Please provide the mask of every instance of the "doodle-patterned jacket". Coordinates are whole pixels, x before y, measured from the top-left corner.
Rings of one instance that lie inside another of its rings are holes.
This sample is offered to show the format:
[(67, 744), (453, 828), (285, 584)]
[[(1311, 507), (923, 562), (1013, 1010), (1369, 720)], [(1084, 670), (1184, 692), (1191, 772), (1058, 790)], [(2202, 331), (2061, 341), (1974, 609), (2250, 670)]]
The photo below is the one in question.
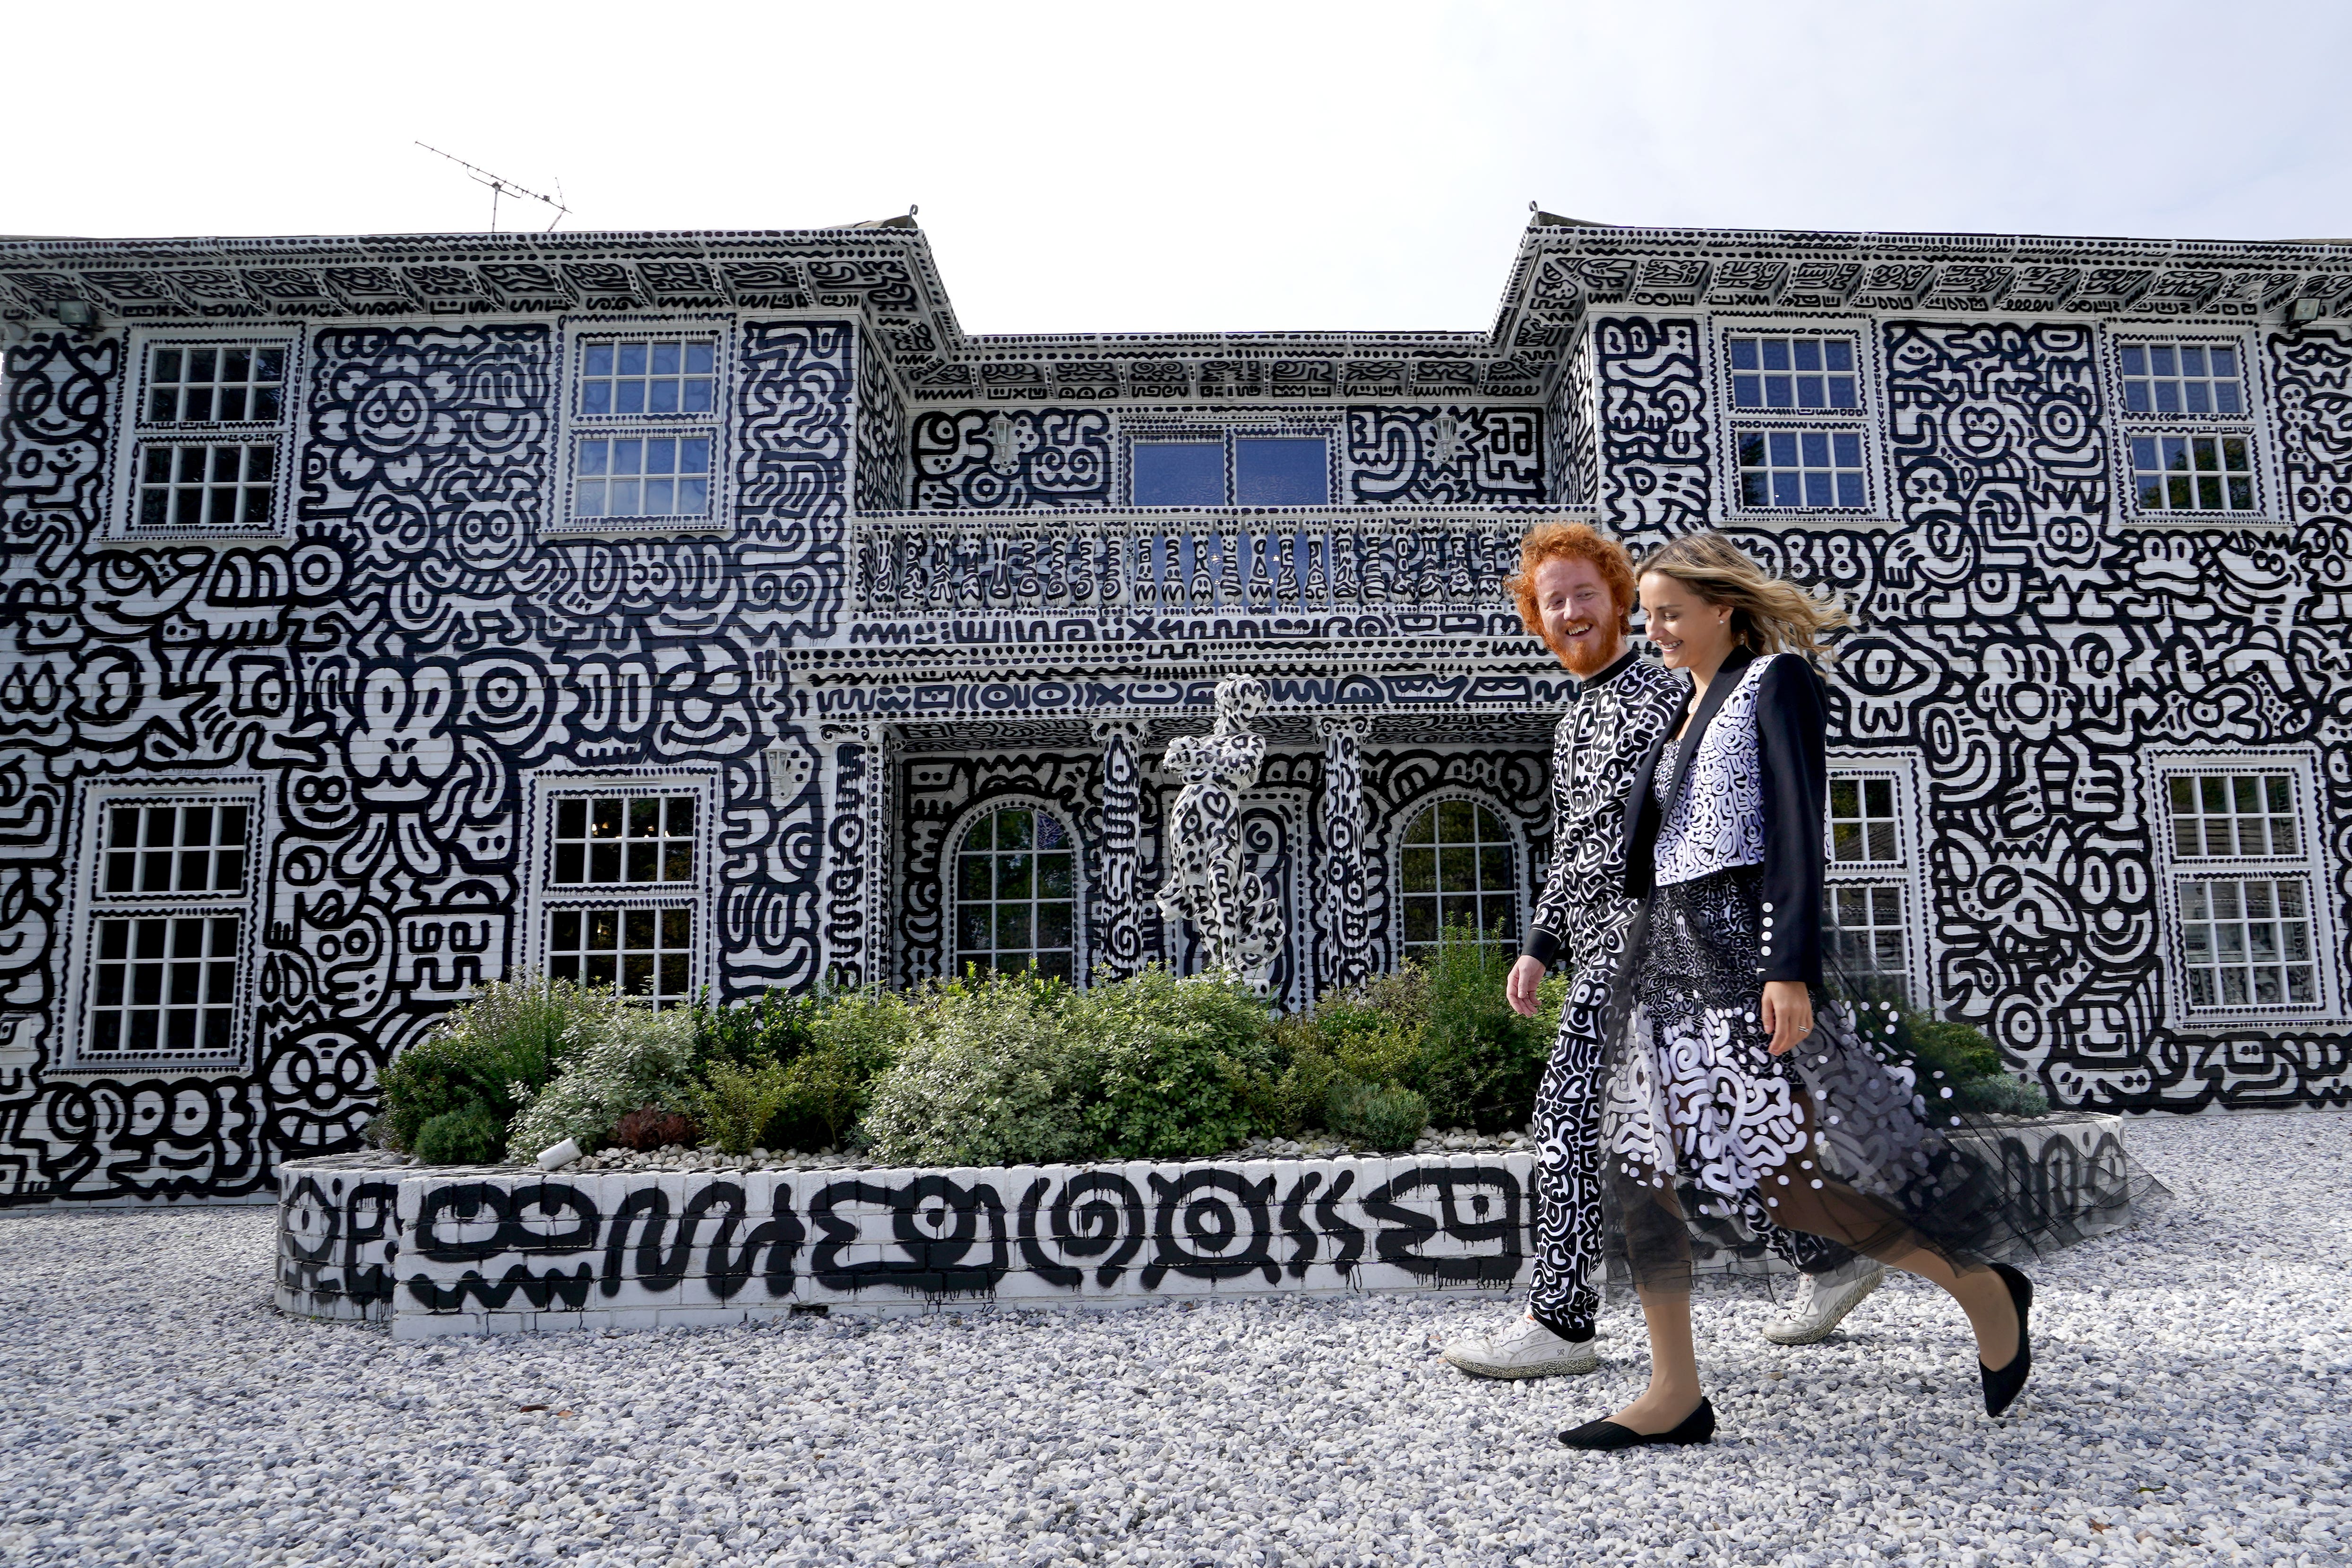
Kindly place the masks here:
[(1736, 649), (1716, 675), (1680, 742), (1662, 732), (1640, 765), (1624, 826), (1623, 891), (1644, 898), (1655, 885), (1685, 882), (1737, 867), (1759, 865), (1766, 934), (1760, 980), (1822, 984), (1821, 919), (1824, 868), (1825, 728), (1822, 677), (1797, 654), (1756, 655)]
[(1556, 726), (1553, 759), (1553, 851), (1549, 873), (1522, 952), (1549, 965), (1564, 953), (1573, 969), (1582, 970), (1616, 957), (1633, 903), (1622, 893), (1625, 809), (1636, 774), (1680, 715), (1689, 689), (1685, 680), (1630, 648), (1614, 663), (1580, 685), (1577, 700)]

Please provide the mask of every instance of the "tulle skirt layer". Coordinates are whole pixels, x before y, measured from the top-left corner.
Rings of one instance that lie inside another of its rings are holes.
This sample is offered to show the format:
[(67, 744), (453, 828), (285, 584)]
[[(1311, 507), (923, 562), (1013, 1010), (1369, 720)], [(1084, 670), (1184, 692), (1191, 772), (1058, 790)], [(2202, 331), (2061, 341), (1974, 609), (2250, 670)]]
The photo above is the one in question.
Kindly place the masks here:
[(2041, 1163), (2019, 1160), (2020, 1131), (1957, 1109), (1952, 1087), (1903, 1058), (1891, 1006), (1813, 991), (1814, 1032), (1785, 1056), (1772, 1057), (1759, 1002), (1775, 914), (1760, 905), (1761, 869), (1750, 866), (1656, 889), (1633, 929), (1610, 1019), (1603, 1122), (1605, 1193), (1634, 1281), (1646, 1290), (1686, 1289), (1695, 1268), (1765, 1268), (1774, 1258), (1815, 1273), (1863, 1253), (1894, 1263), (1924, 1247), (1958, 1268), (2046, 1252), (2112, 1226), (2120, 1213), (2163, 1192), (2112, 1139), (2078, 1150), (2063, 1181), (2040, 1180)]

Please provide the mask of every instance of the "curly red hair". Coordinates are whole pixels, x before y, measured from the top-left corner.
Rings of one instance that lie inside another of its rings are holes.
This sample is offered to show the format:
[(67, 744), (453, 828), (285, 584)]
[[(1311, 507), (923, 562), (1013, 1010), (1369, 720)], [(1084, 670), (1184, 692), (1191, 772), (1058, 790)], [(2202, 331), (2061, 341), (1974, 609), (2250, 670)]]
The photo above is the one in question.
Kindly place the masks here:
[(1627, 549), (1584, 522), (1552, 522), (1538, 523), (1521, 540), (1518, 570), (1504, 582), (1528, 632), (1549, 646), (1543, 627), (1534, 584), (1535, 571), (1547, 561), (1582, 560), (1591, 563), (1608, 588), (1618, 611), (1620, 631), (1631, 630), (1630, 614), (1638, 599), (1633, 563)]

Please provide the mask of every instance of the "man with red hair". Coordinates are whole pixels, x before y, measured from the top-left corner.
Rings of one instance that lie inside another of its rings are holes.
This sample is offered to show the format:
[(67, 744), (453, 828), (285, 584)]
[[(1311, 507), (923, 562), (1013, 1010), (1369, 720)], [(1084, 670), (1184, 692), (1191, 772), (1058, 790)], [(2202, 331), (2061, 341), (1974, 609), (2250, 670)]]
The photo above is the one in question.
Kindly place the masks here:
[[(1449, 1343), (1444, 1359), (1476, 1376), (1519, 1378), (1592, 1371), (1603, 1232), (1601, 1195), (1602, 1037), (1611, 987), (1635, 905), (1622, 894), (1624, 821), (1635, 773), (1661, 737), (1680, 723), (1690, 689), (1684, 678), (1641, 656), (1627, 642), (1636, 595), (1634, 566), (1623, 547), (1582, 522), (1538, 524), (1522, 541), (1518, 571), (1507, 582), (1524, 623), (1580, 680), (1577, 700), (1555, 728), (1553, 850), (1550, 869), (1523, 950), (1507, 980), (1509, 1002), (1523, 1016), (1538, 1012), (1538, 988), (1552, 962), (1565, 957), (1572, 974), (1558, 1035), (1536, 1104), (1535, 1276), (1526, 1313), (1496, 1335)], [(1878, 1281), (1874, 1265), (1841, 1288), (1817, 1291), (1809, 1273), (1795, 1314), (1767, 1326), (1767, 1336), (1786, 1344), (1821, 1339)], [(1834, 1249), (1848, 1265), (1870, 1263)]]

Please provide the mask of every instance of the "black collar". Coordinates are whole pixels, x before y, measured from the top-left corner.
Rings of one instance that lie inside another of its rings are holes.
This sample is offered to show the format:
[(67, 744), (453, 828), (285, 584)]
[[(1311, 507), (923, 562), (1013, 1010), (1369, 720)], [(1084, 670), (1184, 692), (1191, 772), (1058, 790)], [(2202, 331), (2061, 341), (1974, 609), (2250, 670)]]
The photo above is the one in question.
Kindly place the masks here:
[(1756, 653), (1744, 647), (1735, 647), (1711, 679), (1696, 714), (1692, 716), (1677, 755), (1675, 775), (1664, 803), (1664, 812), (1670, 813), (1685, 784), (1700, 742), (1717, 713), (1747, 667), (1756, 659)]

